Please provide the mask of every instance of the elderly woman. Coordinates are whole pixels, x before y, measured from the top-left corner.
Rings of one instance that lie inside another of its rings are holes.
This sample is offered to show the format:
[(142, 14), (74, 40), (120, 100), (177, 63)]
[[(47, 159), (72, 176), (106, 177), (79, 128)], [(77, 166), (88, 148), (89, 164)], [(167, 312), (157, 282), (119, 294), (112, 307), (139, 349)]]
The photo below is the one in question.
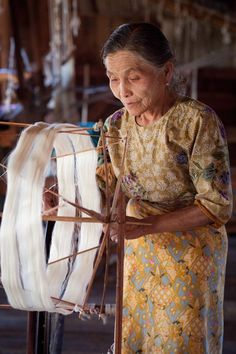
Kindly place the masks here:
[[(128, 220), (132, 218), (141, 219), (149, 226), (126, 226), (122, 350), (122, 354), (137, 353), (213, 353), (221, 353), (223, 337), (223, 303), (225, 272), (227, 249), (227, 237), (224, 225), (230, 217), (232, 205), (228, 151), (224, 127), (214, 111), (203, 103), (178, 94), (174, 64), (175, 60), (166, 37), (156, 26), (146, 23), (121, 24), (110, 36), (104, 46), (102, 54), (112, 93), (124, 105), (106, 120), (104, 127), (110, 136), (119, 137), (129, 137), (122, 178), (122, 187), (128, 201), (126, 211)], [(116, 177), (120, 174), (121, 162), (124, 152), (124, 144), (121, 139), (119, 144), (109, 146), (110, 162), (109, 167), (112, 188)], [(105, 178), (103, 156), (100, 154), (97, 172), (100, 187), (104, 188)], [(112, 235), (116, 237), (116, 230), (112, 229)]]

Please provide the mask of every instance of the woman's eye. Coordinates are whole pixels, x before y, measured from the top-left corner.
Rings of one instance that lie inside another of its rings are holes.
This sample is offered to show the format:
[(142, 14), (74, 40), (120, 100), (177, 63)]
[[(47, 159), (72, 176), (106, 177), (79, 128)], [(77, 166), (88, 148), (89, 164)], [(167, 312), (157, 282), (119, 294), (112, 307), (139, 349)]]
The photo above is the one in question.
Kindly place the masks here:
[(116, 78), (110, 78), (110, 82), (115, 82), (119, 80)]
[(130, 77), (130, 78), (131, 81), (135, 81), (139, 80), (139, 77)]

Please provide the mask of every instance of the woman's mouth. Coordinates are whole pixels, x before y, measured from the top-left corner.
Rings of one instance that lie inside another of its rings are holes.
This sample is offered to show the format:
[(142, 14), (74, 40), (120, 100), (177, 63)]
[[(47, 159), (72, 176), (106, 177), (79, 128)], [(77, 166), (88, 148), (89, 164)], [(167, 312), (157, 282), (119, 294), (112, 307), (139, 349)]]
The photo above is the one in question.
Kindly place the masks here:
[(137, 104), (139, 102), (128, 102), (124, 104), (128, 107), (131, 107)]

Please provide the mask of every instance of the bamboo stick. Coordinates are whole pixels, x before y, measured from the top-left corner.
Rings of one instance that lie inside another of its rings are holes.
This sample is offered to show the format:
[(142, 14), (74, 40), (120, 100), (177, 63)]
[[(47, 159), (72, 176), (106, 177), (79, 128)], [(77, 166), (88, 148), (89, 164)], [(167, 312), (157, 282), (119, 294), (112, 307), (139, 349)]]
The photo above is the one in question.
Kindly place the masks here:
[(108, 163), (106, 147), (106, 142), (103, 129), (102, 127), (101, 132), (101, 138), (103, 154), (104, 159), (105, 173), (106, 191), (106, 215), (108, 219), (110, 216), (110, 191), (109, 184), (108, 167)]
[(10, 122), (0, 121), (0, 125), (16, 126), (19, 127), (28, 127), (32, 125), (33, 124), (24, 123), (14, 122)]
[(0, 162), (0, 167), (5, 168), (3, 169), (7, 170), (7, 167), (1, 163)]
[[(81, 131), (82, 129), (78, 128), (79, 129), (74, 128), (76, 129), (66, 130), (62, 130), (58, 133), (63, 133), (76, 134), (76, 133)], [(121, 137), (112, 136), (105, 133), (104, 132), (104, 136), (107, 138), (109, 138), (119, 140), (123, 140), (123, 138)], [(97, 137), (99, 137), (99, 135), (97, 134), (84, 133), (80, 133), (80, 135), (87, 135)], [(82, 128), (85, 130), (93, 130), (93, 128), (92, 127), (88, 127), (86, 128)]]
[[(53, 221), (70, 222), (78, 222), (95, 223), (104, 223), (104, 222), (95, 218), (89, 217), (80, 217), (74, 216), (76, 217), (65, 216), (47, 215), (42, 215), (42, 220), (45, 221)], [(0, 212), (0, 218), (2, 218), (2, 212)]]
[(77, 134), (78, 135), (84, 135), (94, 137), (98, 137), (98, 136), (97, 134), (93, 134), (82, 132), (77, 131), (79, 130), (71, 131), (65, 131), (61, 130), (63, 131), (59, 131), (59, 133), (63, 133), (75, 135)]
[(117, 204), (117, 202), (119, 195), (121, 186), (122, 178), (124, 170), (124, 165), (125, 159), (127, 148), (127, 139), (126, 137), (125, 142), (124, 151), (122, 159), (120, 173), (118, 177), (114, 194), (111, 210), (111, 215), (114, 212)]
[[(102, 145), (101, 147), (92, 148), (86, 149), (79, 151), (74, 152), (56, 156), (52, 156), (51, 159), (52, 160), (56, 159), (70, 156), (91, 151), (97, 151), (101, 149), (102, 149)], [(108, 145), (112, 146), (110, 145), (115, 145), (121, 142), (119, 141), (117, 142), (115, 142)]]
[(75, 306), (76, 306), (82, 309), (82, 307), (80, 305), (67, 301), (54, 297), (51, 297), (52, 301), (53, 299), (55, 303), (56, 301), (56, 305), (58, 305), (60, 303), (64, 304), (68, 306), (69, 306), (73, 307), (70, 309), (73, 310)]
[(108, 281), (109, 265), (109, 256), (110, 254), (109, 249), (110, 241), (108, 236), (106, 239), (106, 248), (105, 246), (106, 252), (106, 260), (104, 276), (104, 280), (102, 296), (101, 300), (100, 311), (100, 315), (102, 314), (101, 312), (103, 307), (104, 307), (106, 293)]
[[(21, 122), (23, 123), (18, 122), (14, 122), (0, 121), (0, 125), (14, 126), (22, 128), (25, 128), (30, 126), (34, 124), (31, 123), (27, 123)], [(92, 127), (83, 127), (81, 128), (76, 128), (69, 130), (68, 131), (64, 130), (59, 131), (59, 133), (66, 133), (73, 134), (74, 132), (78, 132), (78, 135), (81, 130), (81, 132), (85, 131), (92, 130)], [(108, 138), (120, 140), (122, 140), (122, 138), (108, 135), (105, 136)], [(96, 137), (99, 135), (93, 135), (89, 133), (81, 133), (81, 135), (85, 135), (96, 136)]]
[(88, 301), (91, 291), (95, 277), (97, 270), (102, 258), (106, 244), (106, 240), (109, 236), (109, 231), (110, 225), (108, 224), (106, 224), (104, 234), (99, 250), (94, 266), (92, 275), (90, 281), (88, 285), (86, 295), (83, 304), (83, 308), (85, 307)]
[(73, 217), (65, 216), (47, 215), (43, 215), (42, 218), (42, 220), (47, 221), (54, 221), (71, 222), (78, 222), (95, 223), (102, 223), (102, 221), (95, 219), (97, 218), (85, 217), (79, 217), (77, 216)]
[(13, 307), (11, 305), (7, 304), (0, 304), (0, 309), (13, 309)]
[(88, 252), (92, 250), (98, 249), (101, 246), (97, 246), (95, 247), (91, 247), (93, 248), (86, 249), (82, 251), (77, 252), (70, 255), (56, 260), (48, 263), (48, 265), (53, 265), (51, 264), (57, 263), (63, 260), (65, 260), (69, 258), (77, 256), (84, 253)]
[[(58, 132), (61, 133), (69, 133), (73, 134), (75, 132), (84, 132), (89, 130), (93, 130), (93, 128), (91, 127), (77, 127), (79, 128), (75, 127), (74, 128), (70, 127), (72, 128), (68, 130), (62, 130)], [(89, 132), (88, 134), (90, 135)]]
[[(18, 122), (12, 122), (0, 121), (0, 125), (16, 126), (21, 127), (28, 127), (34, 124), (31, 123), (27, 123), (23, 122), (22, 123)], [(84, 127), (79, 128), (78, 126), (78, 129), (77, 128), (73, 128), (76, 129), (80, 131), (90, 130), (89, 129), (89, 127), (86, 127), (82, 128)]]
[[(98, 223), (109, 224), (106, 222), (102, 221), (95, 218), (89, 217), (76, 217), (78, 216), (73, 217), (65, 216), (47, 215), (42, 215), (42, 220), (45, 221), (53, 221), (72, 222), (79, 222), (94, 223)], [(148, 223), (138, 222), (128, 221), (127, 224), (132, 225), (142, 225), (149, 226), (152, 224)], [(2, 212), (0, 212), (0, 218), (2, 218)], [(112, 222), (109, 223), (113, 223), (113, 220)]]
[(77, 209), (81, 211), (90, 216), (95, 218), (103, 223), (105, 223), (107, 221), (102, 214), (98, 213), (94, 211), (83, 207), (77, 204), (72, 202), (65, 198), (61, 195), (47, 188), (45, 188), (46, 191), (51, 194), (59, 198), (59, 197), (63, 199), (65, 202), (73, 206)]

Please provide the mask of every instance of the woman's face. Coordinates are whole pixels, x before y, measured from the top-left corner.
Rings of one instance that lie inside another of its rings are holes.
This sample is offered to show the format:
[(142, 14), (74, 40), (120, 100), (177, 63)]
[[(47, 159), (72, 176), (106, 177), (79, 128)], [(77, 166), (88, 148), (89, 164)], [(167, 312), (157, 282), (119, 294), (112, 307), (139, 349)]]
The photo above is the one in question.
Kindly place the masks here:
[(105, 63), (106, 69), (109, 80), (111, 90), (115, 97), (119, 99), (131, 115), (139, 116), (143, 114), (153, 114), (160, 109), (166, 94), (166, 84), (168, 80), (165, 70), (165, 66), (158, 68), (152, 65), (137, 54), (127, 50), (122, 50), (106, 56)]

